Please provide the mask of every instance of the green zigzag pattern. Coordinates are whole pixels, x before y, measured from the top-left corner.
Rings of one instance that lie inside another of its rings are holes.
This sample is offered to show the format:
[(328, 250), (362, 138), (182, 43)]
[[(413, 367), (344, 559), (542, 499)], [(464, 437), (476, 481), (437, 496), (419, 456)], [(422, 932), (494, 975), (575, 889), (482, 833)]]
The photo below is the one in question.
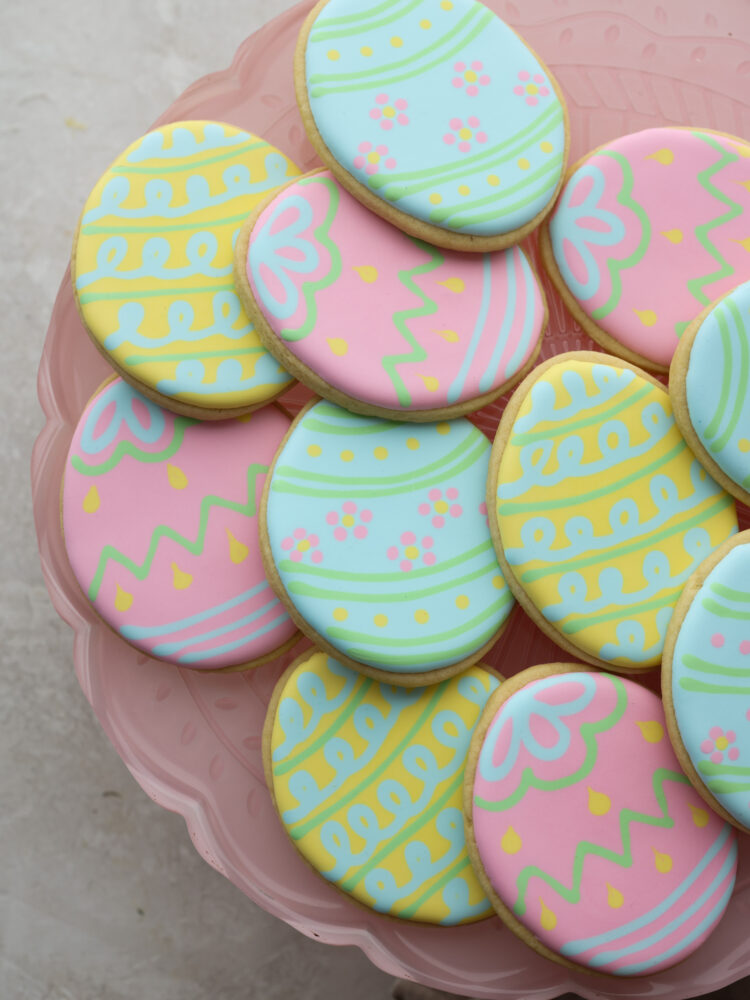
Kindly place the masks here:
[(124, 441), (119, 443), (108, 460), (97, 465), (88, 465), (77, 455), (72, 456), (71, 463), (77, 472), (87, 476), (94, 476), (104, 474), (117, 466), (124, 455), (130, 455), (138, 461), (145, 463), (157, 463), (168, 459), (174, 455), (181, 447), (186, 428), (198, 422), (193, 418), (177, 417), (174, 424), (174, 435), (172, 441), (161, 451), (152, 453), (141, 450), (130, 442)]
[(108, 545), (103, 548), (95, 575), (89, 588), (89, 597), (93, 602), (97, 598), (108, 562), (111, 560), (119, 563), (131, 572), (137, 579), (142, 580), (147, 577), (156, 554), (159, 542), (163, 538), (170, 538), (193, 555), (200, 555), (203, 550), (210, 511), (215, 507), (227, 509), (250, 517), (256, 513), (255, 486), (257, 476), (268, 471), (268, 466), (253, 463), (248, 468), (247, 475), (248, 501), (244, 504), (239, 504), (214, 495), (208, 495), (201, 500), (199, 527), (196, 539), (192, 541), (165, 525), (159, 525), (154, 530), (145, 559), (140, 565), (136, 563), (113, 546)]
[(669, 829), (674, 826), (675, 821), (669, 814), (664, 787), (666, 781), (689, 785), (688, 779), (682, 774), (660, 767), (654, 773), (652, 780), (653, 790), (662, 815), (654, 816), (626, 808), (620, 811), (619, 822), (620, 832), (623, 848), (621, 854), (588, 841), (581, 841), (577, 846), (574, 859), (572, 884), (569, 888), (537, 866), (526, 866), (521, 872), (517, 880), (519, 895), (513, 909), (521, 917), (527, 910), (526, 897), (529, 881), (536, 876), (544, 881), (566, 901), (574, 904), (580, 901), (584, 862), (588, 856), (601, 857), (623, 868), (632, 867), (631, 823), (641, 823), (648, 826)]

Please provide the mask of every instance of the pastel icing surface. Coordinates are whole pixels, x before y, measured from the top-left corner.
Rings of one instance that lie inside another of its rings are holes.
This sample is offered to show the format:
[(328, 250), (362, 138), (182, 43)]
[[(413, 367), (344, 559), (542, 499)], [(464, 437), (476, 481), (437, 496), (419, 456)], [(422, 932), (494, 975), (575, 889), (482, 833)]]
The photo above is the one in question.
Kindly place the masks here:
[(632, 682), (606, 674), (581, 672), (552, 676), (533, 682), (511, 696), (494, 717), (480, 751), (474, 786), (473, 821), (480, 860), (495, 891), (516, 918), (546, 946), (567, 959), (600, 972), (623, 976), (652, 974), (687, 957), (709, 935), (722, 916), (734, 886), (738, 846), (734, 830), (704, 805), (682, 772), (665, 733), (663, 708), (657, 696)]
[(672, 661), (672, 693), (676, 720), (685, 749), (707, 789), (727, 811), (743, 825), (750, 828), (750, 543), (736, 545), (711, 571), (693, 600), (680, 626)]
[(410, 425), (355, 415), (333, 404), (319, 402), (304, 414), (278, 456), (272, 476), (267, 507), (267, 525), (271, 556), (289, 599), (315, 631), (352, 660), (397, 673), (421, 673), (457, 663), (476, 654), (502, 626), (514, 602), (495, 558), (484, 499), (491, 445), (482, 433), (466, 420)]
[(168, 413), (118, 378), (101, 390), (86, 407), (73, 437), (65, 469), (62, 508), (65, 542), (71, 566), (82, 589), (102, 618), (128, 641), (150, 655), (197, 668), (221, 668), (256, 660), (275, 650), (295, 634), (295, 626), (267, 583), (259, 550), (257, 512), (268, 467), (290, 423), (277, 407), (263, 408), (247, 418), (205, 423)]
[(118, 367), (143, 384), (165, 396), (205, 408), (222, 409), (257, 404), (278, 394), (292, 379), (265, 350), (242, 307), (233, 282), (233, 249), (240, 227), (253, 208), (274, 189), (300, 172), (283, 154), (263, 140), (233, 126), (211, 122), (181, 122), (160, 127), (131, 145), (102, 176), (85, 204), (74, 255), (76, 296), (87, 328)]
[(571, 294), (595, 323), (618, 342), (644, 358), (668, 366), (683, 330), (704, 308), (750, 274), (750, 146), (738, 140), (699, 130), (656, 128), (621, 137), (591, 155), (568, 179), (549, 225), (554, 259)]
[(605, 661), (636, 668), (659, 664), (666, 628), (687, 578), (704, 558), (738, 529), (733, 499), (714, 482), (688, 449), (675, 424), (668, 392), (629, 369), (571, 359), (551, 366), (534, 383), (522, 403), (500, 459), (496, 514), (505, 556), (522, 588), (547, 621), (580, 650)]
[(691, 424), (702, 445), (727, 476), (745, 490), (750, 492), (750, 281), (747, 281), (726, 297), (709, 313), (697, 332), (691, 348), (685, 382), (688, 411)]
[(283, 823), (298, 850), (326, 879), (374, 910), (404, 919), (448, 925), (489, 917), (493, 911), (473, 871), (465, 845), (462, 800), (465, 762), (473, 730), (490, 693), (499, 685), (497, 679), (478, 666), (438, 685), (409, 689), (383, 684), (362, 676), (319, 651), (297, 667), (284, 686), (273, 725), (271, 751), (274, 797)]
[(529, 222), (551, 202), (564, 167), (565, 128), (563, 107), (545, 70), (520, 38), (483, 4), (471, 0), (332, 0), (319, 13), (309, 34), (306, 52), (306, 86), (314, 122), (323, 140), (344, 169), (378, 197), (414, 218), (450, 231), (487, 236), (514, 231)]
[(525, 364), (538, 344), (545, 316), (542, 294), (525, 254), (517, 247), (494, 254), (472, 255), (440, 250), (408, 236), (368, 211), (346, 192), (328, 171), (296, 182), (281, 192), (261, 214), (251, 234), (247, 263), (248, 282), (269, 325), (290, 352), (332, 386), (353, 397), (387, 409), (424, 409), (451, 406), (501, 387)]

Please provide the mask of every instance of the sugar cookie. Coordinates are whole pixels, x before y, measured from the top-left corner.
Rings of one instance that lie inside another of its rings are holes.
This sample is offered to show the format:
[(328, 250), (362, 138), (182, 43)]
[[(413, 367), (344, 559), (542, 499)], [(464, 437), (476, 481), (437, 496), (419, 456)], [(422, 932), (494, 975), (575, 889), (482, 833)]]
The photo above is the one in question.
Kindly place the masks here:
[(495, 915), (472, 869), (466, 849), (462, 809), (464, 767), (472, 732), (490, 693), (498, 687), (498, 678), (478, 665), (433, 687), (407, 688), (383, 684), (363, 676), (324, 653), (313, 650), (302, 655), (280, 679), (267, 713), (263, 751), (267, 782), (284, 827), (303, 858), (326, 879), (364, 905), (393, 917), (433, 924), (456, 925)]
[(666, 639), (662, 676), (663, 694), (670, 735), (682, 766), (701, 795), (719, 812), (746, 832), (750, 832), (750, 531), (744, 531), (723, 545), (692, 574), (678, 603)]
[(143, 393), (171, 410), (204, 419), (234, 416), (257, 408), (289, 387), (294, 381), (265, 350), (242, 308), (233, 283), (233, 249), (236, 236), (251, 210), (272, 190), (300, 172), (277, 148), (232, 125), (203, 121), (166, 124), (135, 142), (114, 161), (93, 189), (85, 205), (73, 249), (72, 280), (80, 315), (96, 346), (119, 373)]
[(503, 921), (535, 950), (560, 964), (616, 976), (651, 975), (682, 960), (700, 946), (721, 920), (734, 886), (737, 864), (737, 833), (704, 805), (680, 769), (665, 732), (664, 712), (659, 697), (632, 681), (566, 664), (553, 664), (527, 669), (499, 687), (489, 699), (473, 737), (466, 769), (465, 806), (468, 848), (480, 879)]
[(252, 667), (274, 656), (294, 640), (297, 630), (265, 579), (257, 533), (257, 510), (267, 469), (291, 422), (281, 409), (272, 405), (249, 416), (219, 423), (202, 423), (164, 410), (117, 377), (96, 392), (82, 414), (67, 456), (61, 500), (65, 544), (73, 573), (99, 616), (127, 641), (149, 655), (194, 668), (216, 669)]
[(670, 367), (669, 389), (678, 426), (692, 449), (713, 476), (738, 499), (750, 506), (750, 280), (736, 288), (718, 303), (713, 304), (690, 325), (681, 340)]
[(541, 236), (543, 262), (571, 312), (587, 333), (609, 351), (655, 371), (667, 371), (681, 335), (702, 309), (742, 280), (750, 278), (750, 188), (747, 183), (750, 166), (750, 146), (741, 139), (706, 130), (666, 127), (629, 134), (594, 150), (570, 169), (558, 204)]
[(304, 125), (319, 156), (359, 201), (403, 230), (434, 245), (463, 250), (492, 250), (513, 245), (535, 228), (551, 208), (560, 189), (568, 151), (568, 118), (560, 89), (546, 67), (515, 32), (478, 0), (322, 0), (311, 12), (300, 35), (295, 60), (295, 85)]
[(264, 492), (261, 520), (261, 548), (269, 579), (301, 630), (337, 659), (378, 679), (411, 686), (439, 681), (478, 661), (501, 632), (513, 603), (493, 551), (484, 496), (491, 447), (484, 435), (465, 419), (427, 424), (403, 424), (352, 414), (329, 402), (312, 402), (295, 421), (276, 458)]
[(706, 556), (738, 529), (734, 501), (708, 475), (686, 445), (675, 424), (669, 395), (659, 382), (628, 363), (589, 351), (556, 356), (533, 370), (515, 392), (504, 413), (495, 441), (488, 487), (491, 529), (505, 576), (519, 601), (540, 627), (564, 649), (593, 664), (627, 671), (645, 669), (660, 663), (665, 632), (675, 604), (689, 575)]

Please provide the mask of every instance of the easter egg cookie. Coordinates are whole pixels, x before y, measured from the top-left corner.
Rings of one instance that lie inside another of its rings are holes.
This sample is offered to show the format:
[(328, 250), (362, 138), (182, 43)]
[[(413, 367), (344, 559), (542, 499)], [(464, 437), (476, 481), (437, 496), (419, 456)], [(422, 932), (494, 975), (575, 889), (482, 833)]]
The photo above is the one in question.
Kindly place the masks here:
[(295, 86), (305, 129), (321, 159), (360, 202), (401, 229), (436, 246), (465, 250), (491, 250), (511, 246), (533, 230), (550, 210), (561, 186), (568, 152), (568, 120), (562, 93), (547, 68), (512, 29), (476, 0), (323, 0), (312, 10), (300, 34), (295, 61)]
[(591, 352), (577, 352), (554, 357), (535, 369), (515, 391), (503, 415), (495, 441), (488, 484), (491, 529), (505, 577), (528, 613), (563, 649), (595, 665), (626, 671), (645, 670), (660, 663), (666, 628), (684, 584), (701, 561), (738, 529), (734, 501), (702, 468), (677, 429), (668, 393), (656, 379), (623, 361)]
[(472, 869), (466, 848), (462, 812), (464, 769), (472, 733), (490, 693), (498, 687), (498, 677), (477, 665), (435, 686), (407, 688), (379, 682), (359, 674), (321, 651), (311, 650), (302, 655), (279, 680), (265, 720), (263, 753), (267, 782), (282, 823), (297, 850), (320, 875), (361, 904), (392, 917), (431, 924), (456, 926), (495, 914)]
[(654, 371), (667, 372), (677, 344), (687, 327), (705, 307), (750, 276), (750, 145), (738, 138), (701, 129), (662, 127), (629, 134), (593, 151), (571, 168), (553, 215), (542, 233), (541, 247), (544, 264), (571, 312), (587, 333), (611, 352)]
[(283, 392), (294, 380), (264, 348), (243, 309), (233, 282), (233, 250), (238, 231), (252, 209), (274, 189), (300, 172), (282, 153), (261, 139), (231, 125), (207, 121), (190, 121), (167, 124), (136, 141), (117, 158), (97, 183), (86, 202), (77, 231), (72, 260), (72, 280), (79, 312), (97, 348), (124, 378), (157, 403), (188, 416), (218, 419), (251, 411)]
[(261, 664), (294, 642), (296, 628), (265, 578), (258, 540), (257, 511), (269, 465), (291, 422), (281, 409), (272, 405), (243, 418), (209, 423), (167, 412), (117, 377), (98, 390), (87, 405), (74, 434), (66, 462), (60, 503), (65, 543), (73, 574), (96, 611), (113, 630), (146, 654), (189, 667), (209, 669), (240, 669)]
[(265, 489), (261, 519), (261, 548), (269, 579), (302, 631), (338, 660), (379, 680), (408, 686), (437, 682), (478, 661), (499, 636), (514, 602), (495, 558), (484, 497), (491, 446), (483, 434), (465, 419), (425, 424), (404, 424), (353, 414), (333, 404), (317, 400), (300, 412), (278, 454)]
[(750, 530), (736, 535), (716, 551), (692, 574), (678, 603), (667, 636), (662, 674), (663, 695), (670, 735), (683, 767), (695, 786), (712, 807), (745, 831), (750, 833)]
[(661, 699), (633, 681), (569, 664), (551, 664), (527, 669), (501, 685), (489, 699), (473, 735), (466, 771), (464, 808), (469, 852), (485, 890), (507, 926), (543, 956), (569, 967), (621, 977), (651, 975), (682, 961), (701, 945), (721, 920), (734, 886), (737, 866), (737, 836), (732, 827), (707, 808), (682, 772), (666, 734)]
[(685, 332), (672, 361), (669, 386), (678, 425), (692, 449), (715, 478), (739, 500), (750, 506), (750, 280), (735, 289), (719, 302), (709, 307)]
[(486, 404), (522, 378), (537, 356), (547, 315), (544, 296), (526, 256), (519, 247), (477, 256), (438, 249), (407, 235), (361, 206), (327, 170), (291, 182), (250, 219), (237, 241), (237, 288), (265, 346), (284, 366), (317, 393), (352, 410), (399, 419), (426, 421), (468, 412)]

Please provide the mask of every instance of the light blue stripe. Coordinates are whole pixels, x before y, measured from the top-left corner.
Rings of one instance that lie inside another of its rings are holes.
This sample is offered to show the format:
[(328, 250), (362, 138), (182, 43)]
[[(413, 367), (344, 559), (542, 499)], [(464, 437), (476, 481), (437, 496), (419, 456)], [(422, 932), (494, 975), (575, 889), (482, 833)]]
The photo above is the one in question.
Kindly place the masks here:
[(233, 622), (187, 639), (159, 644), (153, 648), (153, 654), (160, 656), (169, 656), (187, 647), (196, 645), (202, 642), (231, 632), (251, 623), (264, 615), (271, 608), (280, 603), (275, 597), (255, 611)]
[(506, 369), (506, 377), (513, 375), (518, 370), (530, 340), (535, 316), (534, 301), (534, 293), (536, 285), (536, 280), (525, 254), (520, 253), (526, 284), (526, 298), (524, 327), (519, 341)]
[(486, 253), (483, 257), (483, 282), (482, 299), (479, 313), (468, 349), (459, 372), (449, 389), (447, 399), (449, 403), (453, 403), (459, 398), (483, 334), (489, 310), (492, 293), (492, 278), (491, 269), (492, 257)]
[(487, 368), (481, 377), (479, 383), (479, 389), (483, 392), (488, 391), (492, 386), (494, 373), (499, 365), (506, 342), (515, 317), (517, 291), (516, 272), (514, 266), (508, 273), (508, 287), (506, 307), (506, 311), (493, 353)]
[(622, 926), (595, 936), (570, 942), (562, 946), (560, 950), (563, 955), (575, 955), (622, 937), (632, 932), (640, 929), (655, 921), (686, 893), (721, 850), (731, 831), (729, 825), (725, 824), (722, 831), (696, 869), (659, 905), (645, 914)]
[(269, 586), (266, 580), (253, 588), (219, 605), (212, 607), (188, 617), (159, 626), (145, 627), (134, 625), (123, 625), (120, 629), (120, 633), (127, 639), (144, 639), (173, 633), (200, 623), (223, 612), (231, 609), (255, 596)]
[(252, 636), (246, 636), (240, 639), (212, 649), (204, 652), (188, 653), (179, 658), (177, 662), (184, 663), (195, 663), (235, 649), (248, 642), (250, 638), (254, 640), (260, 637), (275, 628), (279, 622), (288, 617), (285, 611), (269, 623), (261, 629), (253, 633)]

